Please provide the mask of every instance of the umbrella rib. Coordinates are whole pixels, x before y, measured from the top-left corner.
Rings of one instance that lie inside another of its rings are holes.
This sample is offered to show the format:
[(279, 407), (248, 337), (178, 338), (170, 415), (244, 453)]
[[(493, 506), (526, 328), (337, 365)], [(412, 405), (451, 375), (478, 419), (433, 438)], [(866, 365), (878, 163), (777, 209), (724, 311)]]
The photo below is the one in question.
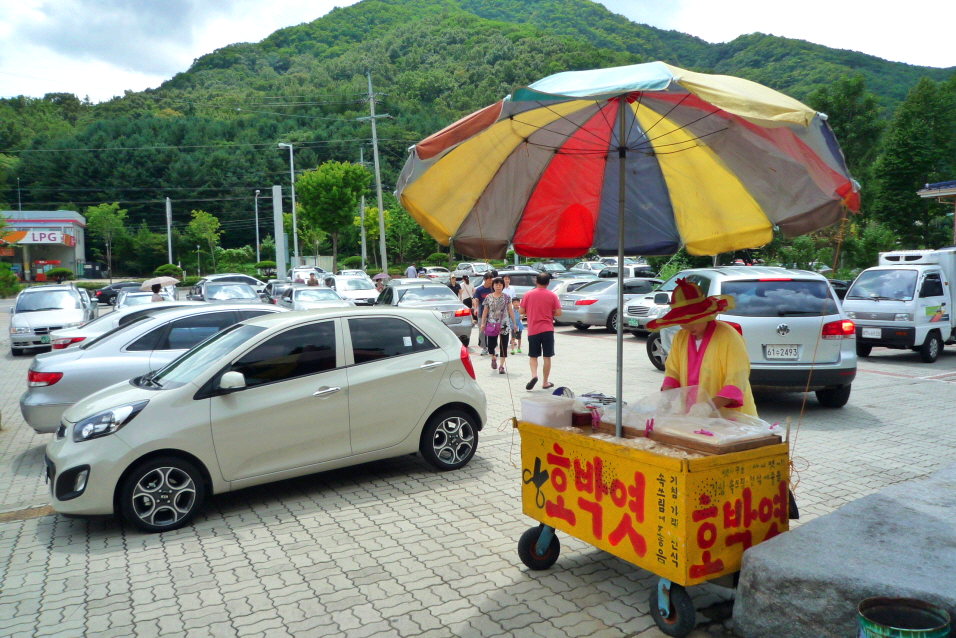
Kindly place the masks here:
[[(562, 132), (552, 130), (547, 128), (552, 122), (544, 126), (539, 126), (518, 120), (518, 122), (537, 129), (555, 133), (564, 136), (567, 140), (576, 132), (583, 127), (567, 117), (567, 116), (556, 112), (549, 106), (539, 101), (537, 102), (543, 108), (555, 115), (560, 119), (564, 120), (574, 127), (574, 131), (570, 134), (566, 134)], [(585, 132), (598, 140), (597, 142), (592, 142), (596, 145), (602, 144), (606, 145), (608, 140), (603, 140), (597, 135), (585, 129)], [(597, 111), (603, 115), (603, 111), (599, 106)], [(595, 101), (595, 106), (599, 103)], [(512, 116), (512, 119), (518, 119)], [(545, 147), (543, 144), (539, 146)], [(561, 147), (555, 147), (556, 149)]]
[(642, 137), (647, 138), (648, 132), (657, 126), (661, 122), (672, 112), (686, 100), (691, 94), (687, 93), (680, 101), (672, 106), (665, 114), (661, 115), (659, 119), (654, 124), (643, 131)]
[(638, 92), (637, 107), (635, 108), (634, 117), (628, 128), (626, 136), (623, 144), (626, 148), (627, 144), (627, 140), (629, 140), (634, 127), (638, 125), (636, 114), (636, 111), (639, 110), (642, 104), (643, 92)]
[[(570, 134), (548, 128), (550, 124), (544, 126), (540, 126), (519, 120), (515, 120), (520, 124), (523, 124), (541, 131), (545, 131), (563, 137), (566, 141), (572, 137), (575, 132), (581, 128), (577, 128)], [(541, 148), (557, 151), (561, 149), (561, 146), (553, 146), (531, 141), (527, 138), (524, 143)], [(600, 150), (596, 151), (601, 153), (605, 152), (606, 146), (606, 142), (601, 142), (603, 146), (597, 142), (582, 140), (578, 140), (582, 143), (591, 144), (599, 147)], [(577, 126), (577, 125), (570, 121), (572, 125)]]
[[(678, 131), (682, 130), (700, 121), (720, 112), (720, 108), (702, 116), (694, 120), (653, 138), (647, 138), (645, 142), (649, 143)], [(699, 139), (699, 137), (703, 137), (719, 131), (713, 131), (715, 132), (708, 133), (704, 135), (693, 138), (694, 139)], [(725, 127), (724, 129), (720, 129), (720, 131), (726, 130), (730, 127)]]

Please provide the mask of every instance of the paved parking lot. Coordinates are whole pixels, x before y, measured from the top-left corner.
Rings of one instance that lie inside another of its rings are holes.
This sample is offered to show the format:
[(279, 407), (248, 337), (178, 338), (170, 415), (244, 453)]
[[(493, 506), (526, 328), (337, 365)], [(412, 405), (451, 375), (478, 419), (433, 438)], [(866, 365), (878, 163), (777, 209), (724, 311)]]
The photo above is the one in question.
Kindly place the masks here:
[[(473, 462), (463, 470), (438, 475), (414, 455), (212, 497), (193, 526), (163, 535), (144, 535), (110, 520), (72, 520), (47, 513), (48, 491), (41, 478), (43, 447), (50, 435), (34, 435), (20, 417), (17, 400), (24, 387), (30, 357), (11, 358), (7, 338), (9, 301), (0, 301), (0, 326), (3, 330), (0, 388), (0, 636), (546, 636), (656, 636), (646, 600), (656, 577), (564, 535), (558, 564), (548, 572), (530, 572), (517, 560), (516, 539), (531, 523), (520, 511), (517, 437), (506, 423), (519, 409), (528, 375), (526, 356), (509, 357), (509, 376), (493, 374), (487, 357), (472, 356), (489, 401), (489, 418)], [(794, 454), (801, 476), (796, 495), (804, 521), (885, 486), (926, 475), (956, 460), (956, 431), (947, 420), (956, 396), (956, 347), (929, 366), (912, 353), (878, 351), (862, 364), (848, 407), (825, 411), (811, 395), (797, 430), (802, 395), (775, 395), (757, 398), (761, 416), (772, 421), (793, 417)], [(559, 328), (553, 380), (581, 392), (597, 390), (612, 394), (614, 386), (614, 337), (602, 331)], [(663, 376), (646, 361), (643, 339), (628, 336), (625, 345), (625, 400), (655, 391)], [(702, 585), (691, 589), (699, 609), (727, 597), (727, 590)]]

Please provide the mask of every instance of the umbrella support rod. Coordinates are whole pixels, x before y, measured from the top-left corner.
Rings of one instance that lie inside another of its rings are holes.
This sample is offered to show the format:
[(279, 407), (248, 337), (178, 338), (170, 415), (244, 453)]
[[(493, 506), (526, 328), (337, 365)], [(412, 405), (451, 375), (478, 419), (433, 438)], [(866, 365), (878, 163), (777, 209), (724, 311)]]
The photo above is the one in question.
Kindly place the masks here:
[(622, 410), (623, 402), (623, 317), (624, 307), (623, 303), (624, 287), (624, 249), (626, 174), (626, 127), (625, 120), (627, 105), (627, 98), (625, 94), (619, 97), (618, 117), (619, 131), (618, 137), (619, 145), (619, 191), (618, 214), (618, 253), (617, 260), (618, 272), (616, 328), (616, 352), (617, 364), (616, 387), (616, 413), (615, 436), (619, 438), (623, 436)]

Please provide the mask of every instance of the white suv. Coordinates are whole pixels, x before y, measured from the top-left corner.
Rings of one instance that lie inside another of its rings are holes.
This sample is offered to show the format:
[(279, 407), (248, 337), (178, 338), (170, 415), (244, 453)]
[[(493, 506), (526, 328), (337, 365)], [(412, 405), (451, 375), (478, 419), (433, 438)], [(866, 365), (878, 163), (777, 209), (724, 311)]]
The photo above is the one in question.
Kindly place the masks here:
[[(820, 403), (826, 407), (842, 407), (848, 401), (857, 366), (855, 326), (843, 310), (827, 279), (816, 273), (781, 268), (729, 266), (686, 270), (670, 278), (654, 293), (635, 300), (627, 306), (624, 317), (627, 330), (644, 332), (647, 321), (667, 313), (670, 294), (679, 278), (685, 278), (701, 287), (707, 295), (729, 295), (735, 299), (735, 307), (717, 318), (732, 325), (744, 336), (751, 365), (750, 381), (753, 388), (778, 391), (814, 391)], [(663, 369), (669, 346), (669, 337), (677, 328), (670, 328), (648, 336), (647, 355), (656, 367)]]

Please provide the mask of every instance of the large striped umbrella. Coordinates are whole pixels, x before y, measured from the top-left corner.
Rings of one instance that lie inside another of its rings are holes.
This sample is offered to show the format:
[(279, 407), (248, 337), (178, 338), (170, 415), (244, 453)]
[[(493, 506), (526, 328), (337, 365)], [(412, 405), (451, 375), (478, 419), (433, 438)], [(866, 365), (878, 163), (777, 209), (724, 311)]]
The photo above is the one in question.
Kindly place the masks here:
[(770, 241), (774, 225), (790, 236), (820, 229), (840, 219), (844, 208), (858, 209), (858, 193), (826, 118), (793, 98), (741, 78), (690, 72), (659, 62), (624, 67), (561, 73), (546, 78), (431, 135), (412, 148), (396, 191), (404, 208), (440, 243), (454, 242), (455, 251), (477, 258), (503, 258), (510, 243), (520, 255), (539, 257), (578, 257), (593, 247), (601, 254), (673, 254), (683, 245), (690, 254), (703, 255), (761, 246)]

